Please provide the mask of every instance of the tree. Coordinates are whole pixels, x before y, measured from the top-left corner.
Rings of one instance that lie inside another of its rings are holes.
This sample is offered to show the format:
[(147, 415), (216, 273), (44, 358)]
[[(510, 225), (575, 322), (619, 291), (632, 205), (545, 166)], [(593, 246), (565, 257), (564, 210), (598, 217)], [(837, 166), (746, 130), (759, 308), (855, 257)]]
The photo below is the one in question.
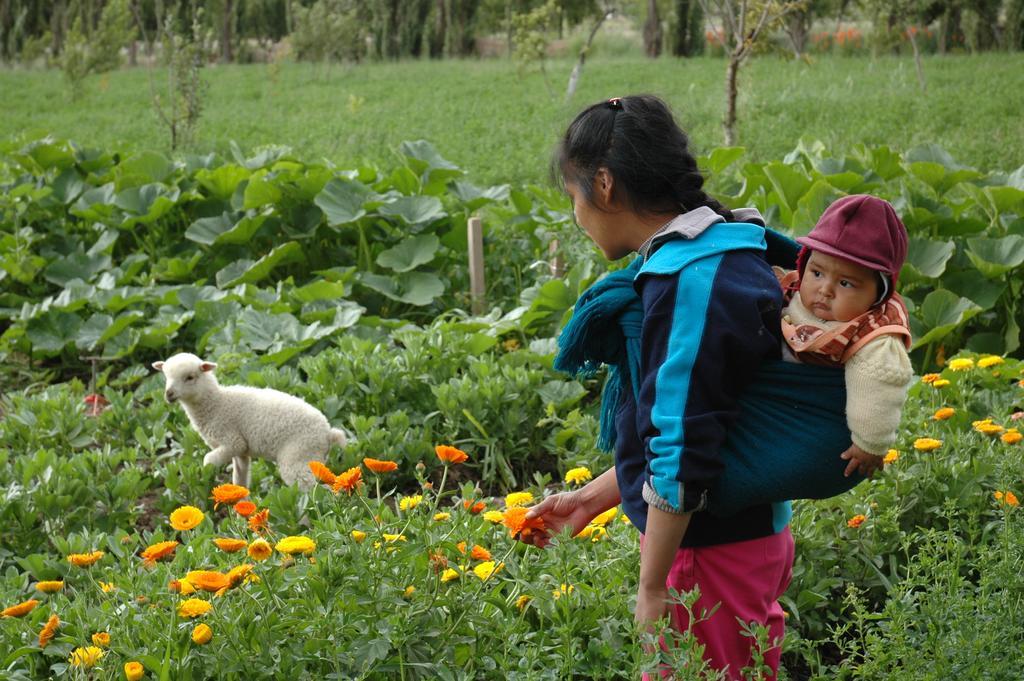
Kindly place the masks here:
[(736, 142), (736, 106), (738, 94), (738, 76), (741, 65), (750, 55), (756, 43), (763, 35), (767, 28), (778, 23), (789, 13), (802, 7), (805, 3), (800, 1), (772, 0), (700, 0), (701, 6), (713, 29), (722, 35), (729, 59), (726, 72), (726, 113), (723, 122), (725, 145), (732, 146)]
[(890, 29), (908, 37), (913, 52), (918, 81), (922, 91), (928, 90), (920, 53), (916, 38), (917, 30), (916, 24), (920, 23), (930, 4), (929, 0), (870, 0), (870, 7), (874, 9), (876, 18), (875, 25), (878, 26), (878, 19), (884, 12), (887, 17), (887, 24)]
[(599, 9), (595, 17), (594, 23), (586, 41), (580, 50), (577, 61), (570, 75), (567, 88), (566, 97), (567, 100), (571, 99), (575, 92), (582, 74), (584, 64), (594, 39), (604, 22), (613, 15), (614, 11), (613, 5), (608, 4)]
[(695, 0), (675, 0), (675, 11), (674, 38), (672, 49), (674, 56), (683, 57), (693, 56), (699, 54), (703, 47), (703, 30), (704, 18), (700, 3)]
[(657, 58), (660, 54), (662, 46), (662, 32), (660, 19), (658, 11), (657, 0), (648, 0), (647, 5), (647, 18), (644, 25), (643, 32), (643, 40), (646, 55), (651, 58)]

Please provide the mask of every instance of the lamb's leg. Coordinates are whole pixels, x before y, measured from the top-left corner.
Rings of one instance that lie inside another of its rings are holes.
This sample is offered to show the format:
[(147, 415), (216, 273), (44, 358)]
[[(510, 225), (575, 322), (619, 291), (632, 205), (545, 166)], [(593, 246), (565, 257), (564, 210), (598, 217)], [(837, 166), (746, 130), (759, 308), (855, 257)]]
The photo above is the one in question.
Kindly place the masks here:
[(246, 451), (244, 444), (239, 445), (233, 443), (229, 444), (223, 444), (217, 447), (205, 455), (203, 461), (204, 466), (211, 465), (221, 467), (226, 466), (234, 457), (245, 455)]
[(323, 462), (323, 454), (311, 454), (311, 447), (307, 444), (302, 443), (288, 445), (277, 454), (277, 464), (282, 480), (287, 486), (297, 482), (300, 489), (309, 490), (315, 485), (316, 481), (309, 467), (309, 462), (315, 460)]
[(248, 488), (250, 484), (250, 467), (251, 459), (247, 456), (235, 456), (232, 460), (233, 465), (232, 472), (232, 481), (235, 485), (239, 485)]

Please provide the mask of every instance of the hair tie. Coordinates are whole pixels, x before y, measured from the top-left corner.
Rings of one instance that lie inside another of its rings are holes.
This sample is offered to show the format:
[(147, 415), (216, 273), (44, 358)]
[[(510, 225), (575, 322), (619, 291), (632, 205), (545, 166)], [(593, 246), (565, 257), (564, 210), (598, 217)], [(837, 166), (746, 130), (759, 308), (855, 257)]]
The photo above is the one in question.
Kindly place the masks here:
[(616, 110), (623, 110), (622, 97), (613, 97), (607, 100), (609, 108)]

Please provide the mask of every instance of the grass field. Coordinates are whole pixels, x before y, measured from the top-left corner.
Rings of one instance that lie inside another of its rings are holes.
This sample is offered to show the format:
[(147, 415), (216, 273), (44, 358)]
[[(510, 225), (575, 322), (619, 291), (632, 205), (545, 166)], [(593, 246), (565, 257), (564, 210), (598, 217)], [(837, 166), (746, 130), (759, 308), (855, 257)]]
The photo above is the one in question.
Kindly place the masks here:
[[(571, 61), (548, 62), (545, 75), (535, 71), (520, 78), (512, 62), (502, 60), (388, 63), (350, 67), (296, 64), (211, 67), (204, 72), (209, 85), (196, 151), (226, 151), (233, 139), (245, 149), (267, 144), (287, 144), (305, 159), (326, 158), (344, 165), (366, 158), (390, 166), (399, 141), (426, 138), (445, 156), (468, 171), (472, 180), (490, 183), (544, 181), (550, 152), (561, 130), (579, 108), (599, 98), (643, 91), (658, 93), (669, 100), (700, 151), (722, 144), (724, 61), (719, 59), (657, 60), (629, 57), (589, 61), (574, 101), (564, 102), (564, 91)], [(819, 58), (808, 64), (768, 56), (753, 61), (742, 71), (739, 138), (755, 161), (783, 157), (802, 136), (821, 140), (837, 154), (856, 143), (887, 144), (901, 151), (924, 142), (937, 142), (963, 163), (985, 169), (1013, 170), (1024, 163), (1024, 54), (925, 58), (928, 91), (920, 92), (910, 58)], [(124, 146), (130, 149), (168, 149), (169, 140), (152, 107), (151, 80), (160, 88), (162, 72), (138, 68), (88, 78), (85, 95), (75, 103), (60, 71), (0, 70), (0, 141), (12, 140), (26, 133), (53, 134), (95, 146)]]

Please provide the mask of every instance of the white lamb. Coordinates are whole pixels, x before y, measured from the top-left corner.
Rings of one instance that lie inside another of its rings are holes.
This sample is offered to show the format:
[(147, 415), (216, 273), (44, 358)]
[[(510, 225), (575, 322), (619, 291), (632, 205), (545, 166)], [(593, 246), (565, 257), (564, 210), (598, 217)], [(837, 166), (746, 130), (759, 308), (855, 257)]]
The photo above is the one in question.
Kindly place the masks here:
[(193, 427), (212, 450), (204, 456), (203, 464), (221, 466), (233, 461), (233, 484), (248, 486), (250, 458), (257, 457), (276, 462), (285, 485), (297, 482), (301, 488), (308, 489), (316, 483), (308, 464), (312, 461), (323, 462), (333, 443), (343, 447), (348, 443), (344, 431), (331, 427), (324, 414), (299, 398), (273, 389), (242, 386), (220, 386), (213, 372), (217, 365), (189, 353), (178, 353), (164, 361), (153, 362), (152, 367), (164, 374), (166, 382), (165, 397), (169, 403), (180, 401)]

